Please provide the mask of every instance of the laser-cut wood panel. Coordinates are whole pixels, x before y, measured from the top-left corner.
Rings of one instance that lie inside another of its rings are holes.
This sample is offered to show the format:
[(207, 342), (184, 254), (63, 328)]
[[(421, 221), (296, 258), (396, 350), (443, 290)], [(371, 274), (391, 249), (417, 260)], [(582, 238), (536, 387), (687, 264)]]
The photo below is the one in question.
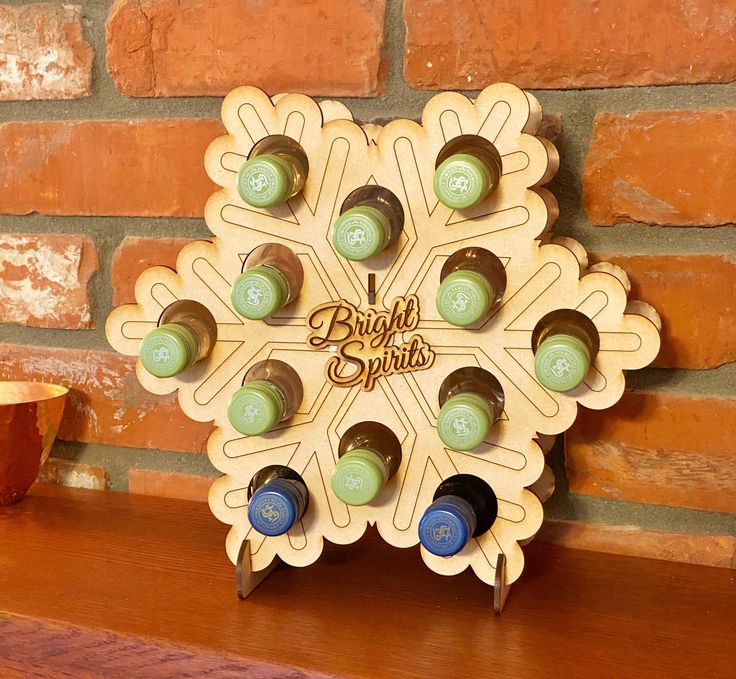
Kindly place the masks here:
[[(570, 239), (552, 239), (547, 231), (557, 217), (556, 199), (541, 186), (557, 171), (558, 157), (552, 143), (534, 136), (543, 116), (537, 100), (512, 85), (498, 84), (485, 89), (474, 102), (456, 93), (437, 94), (425, 107), (421, 124), (406, 120), (360, 128), (343, 105), (292, 94), (269, 97), (257, 88), (243, 87), (226, 96), (221, 113), (229, 135), (214, 140), (205, 154), (206, 171), (221, 188), (208, 201), (204, 217), (215, 238), (187, 245), (179, 254), (176, 271), (156, 266), (141, 275), (136, 286), (136, 304), (115, 309), (108, 320), (107, 335), (115, 350), (136, 356), (142, 337), (155, 326), (163, 309), (176, 299), (191, 298), (206, 304), (218, 322), (218, 341), (210, 357), (176, 378), (158, 379), (137, 366), (138, 379), (155, 394), (177, 391), (182, 408), (191, 418), (218, 424), (207, 445), (211, 461), (225, 475), (212, 485), (209, 504), (216, 517), (232, 526), (225, 548), (234, 564), (246, 539), (252, 572), (266, 569), (276, 556), (297, 567), (312, 563), (320, 556), (324, 539), (343, 544), (356, 541), (373, 522), (385, 540), (401, 548), (418, 544), (417, 525), (440, 480), (459, 472), (476, 474), (489, 482), (499, 497), (499, 516), (492, 528), (452, 558), (439, 558), (421, 550), (429, 568), (449, 576), (470, 566), (483, 581), (493, 585), (498, 553), (506, 554), (506, 583), (514, 582), (524, 569), (520, 541), (527, 542), (542, 524), (542, 505), (528, 488), (542, 475), (549, 436), (566, 430), (574, 420), (578, 404), (604, 409), (617, 401), (624, 388), (624, 370), (643, 367), (653, 360), (659, 348), (659, 318), (647, 304), (628, 301), (629, 283), (624, 271), (607, 263), (588, 268), (584, 248)], [(364, 310), (368, 305), (368, 273), (376, 273), (377, 308), (388, 308), (395, 297), (416, 293), (420, 304), (419, 333), (437, 354), (431, 369), (379, 378), (371, 391), (334, 386), (325, 380), (324, 369), (333, 352), (308, 348), (306, 319), (311, 308), (341, 298)], [(468, 454), (446, 450), (436, 432), (439, 384), (451, 370), (475, 364), (492, 371), (504, 386), (506, 412), (484, 444)], [(601, 335), (601, 350), (584, 384), (566, 395), (548, 391), (534, 379), (531, 331), (545, 313), (559, 307), (575, 307), (593, 319)], [(399, 471), (373, 503), (349, 508), (332, 494), (329, 483), (341, 435), (353, 422), (377, 419), (393, 429), (402, 443), (403, 459)], [(442, 264), (452, 252), (470, 244), (493, 250), (504, 262), (509, 283), (500, 307), (477, 327), (461, 330), (445, 323), (433, 305)], [(228, 401), (251, 365), (266, 358), (278, 358), (295, 365), (304, 382), (304, 400), (295, 417), (264, 437), (245, 438), (230, 426), (226, 414)], [(367, 262), (347, 262), (332, 249), (330, 229), (345, 196), (356, 187), (369, 183), (384, 185), (400, 197), (407, 219), (398, 244)], [(257, 244), (280, 242), (294, 249), (304, 266), (305, 282), (298, 300), (266, 322), (246, 321), (231, 308), (230, 289), (247, 255)], [(502, 156), (504, 173), (498, 190), (474, 209), (457, 213), (437, 202), (431, 187), (436, 155), (447, 140), (461, 133), (481, 134), (493, 142)], [(256, 140), (275, 133), (291, 135), (301, 143), (309, 156), (310, 172), (303, 192), (278, 209), (262, 210), (245, 205), (235, 189), (236, 174)], [(303, 475), (310, 489), (310, 505), (303, 519), (286, 535), (267, 539), (251, 529), (247, 517), (247, 486), (255, 471), (268, 464), (287, 464)], [(533, 439), (544, 434), (545, 452)]]

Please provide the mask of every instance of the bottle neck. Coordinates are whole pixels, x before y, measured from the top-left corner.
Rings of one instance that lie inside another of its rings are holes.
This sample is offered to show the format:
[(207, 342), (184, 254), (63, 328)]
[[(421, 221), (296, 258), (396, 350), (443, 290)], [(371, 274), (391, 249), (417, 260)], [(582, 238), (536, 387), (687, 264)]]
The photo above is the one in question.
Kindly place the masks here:
[(260, 264), (248, 268), (235, 280), (231, 293), (231, 300), (236, 310), (243, 316), (251, 320), (262, 320), (272, 315), (288, 303), (291, 293), (287, 276), (277, 267), (266, 264)]
[(402, 459), (401, 445), (393, 431), (381, 423), (375, 422), (360, 422), (350, 427), (341, 438), (337, 455), (341, 457), (353, 450), (360, 449), (367, 449), (381, 458), (384, 462), (388, 471), (388, 478), (393, 477), (398, 470)]
[(255, 530), (267, 536), (277, 536), (288, 532), (294, 524), (302, 518), (306, 509), (308, 495), (303, 482), (281, 477), (277, 477), (262, 485), (251, 496), (248, 506), (248, 519)]
[(197, 361), (210, 354), (217, 340), (218, 333), (216, 320), (208, 308), (202, 304), (193, 300), (183, 299), (175, 302), (168, 306), (161, 315), (159, 322), (159, 327), (171, 323), (178, 323), (186, 326), (195, 333), (199, 345)]
[(461, 498), (469, 504), (476, 517), (476, 526), (473, 536), (477, 536), (487, 531), (496, 519), (498, 512), (498, 506), (497, 497), (489, 485), (478, 477), (467, 474), (459, 474), (445, 480), (438, 487), (434, 496), (435, 500), (445, 496), (456, 496)]
[(179, 323), (167, 323), (156, 328), (145, 337), (140, 348), (140, 359), (143, 366), (148, 372), (157, 377), (162, 378), (172, 377), (181, 373), (197, 361), (200, 353), (200, 348), (197, 334), (187, 325)]
[(487, 278), (480, 273), (470, 270), (459, 270), (450, 274), (442, 281), (438, 290), (436, 301), (437, 308), (443, 318), (450, 324), (462, 327), (469, 326), (479, 322), (487, 316), (495, 300), (496, 293)]
[(535, 353), (539, 347), (545, 340), (554, 335), (568, 335), (574, 337), (585, 344), (592, 362), (599, 351), (599, 336), (597, 328), (591, 319), (577, 310), (569, 309), (557, 309), (544, 316), (538, 323), (532, 334), (532, 348)]
[(249, 484), (247, 493), (250, 500), (254, 492), (264, 485), (275, 479), (283, 478), (300, 483), (306, 491), (306, 484), (300, 474), (288, 466), (282, 465), (269, 465), (262, 468), (254, 475)]
[(505, 401), (503, 387), (495, 376), (488, 371), (477, 366), (468, 366), (458, 369), (449, 374), (441, 384), (439, 392), (440, 407), (444, 405), (449, 399), (459, 394), (474, 393), (481, 397), (486, 401), (492, 412), (492, 422), (498, 421), (503, 412)]
[(293, 165), (280, 154), (270, 153), (263, 153), (254, 156), (243, 164), (237, 176), (237, 190), (244, 202), (254, 207), (261, 208), (274, 207), (283, 203), (294, 194), (295, 175)]
[(477, 531), (477, 516), (471, 505), (463, 498), (456, 495), (445, 495), (436, 499), (424, 513), (419, 523), (419, 537), (422, 544), (429, 552), (437, 556), (446, 557), (456, 554), (463, 550), (471, 538)]
[(285, 412), (282, 419), (288, 419), (294, 416), (303, 400), (303, 387), (301, 379), (295, 369), (286, 362), (276, 359), (267, 359), (254, 364), (247, 372), (244, 379), (244, 384), (254, 380), (266, 380), (273, 383), (280, 391), (285, 401)]
[(385, 187), (378, 185), (364, 185), (353, 190), (345, 199), (340, 210), (341, 215), (356, 206), (366, 206), (376, 208), (384, 214), (389, 224), (389, 235), (386, 247), (391, 246), (397, 240), (404, 225), (405, 216), (401, 202), (395, 194)]
[(391, 232), (390, 217), (378, 206), (373, 206), (365, 204), (358, 204), (341, 214), (334, 224), (332, 236), (333, 245), (337, 252), (347, 259), (357, 261), (365, 260), (377, 255), (386, 248), (391, 238)]
[(457, 271), (473, 271), (484, 276), (489, 283), (493, 292), (492, 305), (497, 304), (504, 295), (507, 283), (506, 271), (502, 262), (493, 252), (484, 248), (473, 246), (469, 246), (456, 251), (450, 255), (443, 265), (440, 274), (440, 282), (444, 281), (446, 277)]
[(275, 428), (277, 424), (283, 420), (286, 412), (286, 398), (276, 385), (267, 380), (251, 380), (245, 384), (233, 394), (228, 405), (228, 418), (232, 426), (239, 432), (247, 436), (255, 436), (262, 435)]

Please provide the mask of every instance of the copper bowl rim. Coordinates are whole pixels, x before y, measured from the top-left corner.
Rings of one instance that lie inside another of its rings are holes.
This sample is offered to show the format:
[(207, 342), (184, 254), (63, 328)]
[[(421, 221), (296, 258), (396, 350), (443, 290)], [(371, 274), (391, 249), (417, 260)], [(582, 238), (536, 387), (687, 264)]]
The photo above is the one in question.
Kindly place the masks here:
[(27, 381), (0, 381), (0, 407), (24, 404), (43, 401), (64, 396), (69, 392), (69, 388), (63, 386), (50, 383)]

